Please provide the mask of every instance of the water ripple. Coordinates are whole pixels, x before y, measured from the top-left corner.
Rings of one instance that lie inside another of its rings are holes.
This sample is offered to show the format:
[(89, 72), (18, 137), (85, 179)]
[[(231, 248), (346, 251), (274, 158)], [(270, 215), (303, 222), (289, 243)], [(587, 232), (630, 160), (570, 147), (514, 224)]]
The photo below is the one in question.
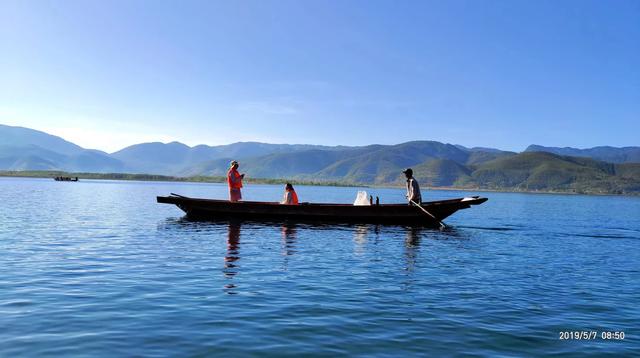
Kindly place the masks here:
[[(340, 356), (466, 356), (631, 355), (638, 350), (632, 335), (640, 324), (640, 284), (638, 280), (640, 201), (626, 198), (489, 193), (488, 204), (458, 213), (447, 221), (450, 227), (443, 231), (402, 226), (301, 224), (282, 222), (202, 222), (186, 220), (178, 209), (154, 203), (155, 195), (177, 192), (192, 196), (221, 197), (226, 193), (224, 186), (195, 184), (88, 181), (65, 185), (51, 181), (24, 179), (0, 179), (0, 200), (16, 204), (0, 208), (0, 328), (0, 356), (229, 356), (262, 355), (285, 356), (315, 355)], [(629, 338), (623, 341), (559, 341), (560, 330), (624, 330)], [(311, 202), (330, 198), (345, 202), (352, 201), (354, 188), (300, 187), (300, 195)], [(249, 186), (246, 196), (266, 200), (280, 196), (280, 186)], [(397, 189), (371, 189), (387, 203), (400, 195)], [(466, 196), (470, 193), (428, 192), (433, 196)], [(599, 210), (605, 205), (612, 209), (608, 214)]]

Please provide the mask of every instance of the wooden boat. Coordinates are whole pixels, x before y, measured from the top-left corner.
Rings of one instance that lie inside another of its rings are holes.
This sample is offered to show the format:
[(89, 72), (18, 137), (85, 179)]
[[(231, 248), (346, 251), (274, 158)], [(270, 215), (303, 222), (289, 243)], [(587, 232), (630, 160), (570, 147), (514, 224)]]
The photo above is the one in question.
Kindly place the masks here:
[(65, 181), (76, 182), (78, 181), (78, 177), (73, 178), (69, 177), (55, 177), (54, 180), (57, 181)]
[(484, 203), (488, 199), (476, 196), (470, 197), (428, 202), (422, 203), (422, 207), (436, 218), (435, 219), (416, 206), (404, 204), (385, 204), (366, 206), (356, 206), (348, 204), (313, 203), (302, 203), (298, 205), (284, 205), (274, 202), (257, 202), (249, 201), (233, 202), (222, 200), (192, 198), (174, 194), (170, 196), (157, 196), (157, 203), (174, 204), (186, 213), (188, 218), (203, 220), (236, 219), (259, 220), (314, 221), (331, 222), (344, 222), (402, 224), (439, 225), (439, 221), (443, 220), (457, 211)]

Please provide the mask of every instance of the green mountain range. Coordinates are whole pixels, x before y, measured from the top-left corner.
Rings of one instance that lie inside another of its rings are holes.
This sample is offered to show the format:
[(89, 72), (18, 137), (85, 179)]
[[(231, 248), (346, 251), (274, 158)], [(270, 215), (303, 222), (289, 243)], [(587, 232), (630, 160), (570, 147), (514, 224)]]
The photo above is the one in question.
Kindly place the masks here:
[(585, 149), (580, 149), (568, 147), (561, 148), (557, 147), (546, 147), (538, 145), (530, 145), (525, 151), (549, 152), (555, 154), (567, 156), (586, 157), (595, 159), (607, 162), (616, 163), (640, 162), (640, 147), (625, 147), (619, 148), (607, 146), (602, 146)]
[(179, 176), (224, 176), (230, 160), (240, 160), (241, 171), (254, 178), (292, 179), (374, 185), (401, 185), (405, 182), (400, 170), (411, 166), (422, 186), (527, 191), (554, 191), (588, 193), (640, 194), (640, 147), (599, 147), (588, 149), (546, 147), (531, 145), (522, 154), (491, 148), (467, 148), (463, 146), (430, 141), (415, 141), (393, 145), (372, 145), (359, 147), (275, 144), (244, 142), (218, 146), (201, 145), (193, 147), (177, 142), (137, 144), (112, 153), (86, 149), (47, 133), (25, 128), (0, 125), (0, 170), (56, 170), (74, 172), (117, 173), (138, 173)]

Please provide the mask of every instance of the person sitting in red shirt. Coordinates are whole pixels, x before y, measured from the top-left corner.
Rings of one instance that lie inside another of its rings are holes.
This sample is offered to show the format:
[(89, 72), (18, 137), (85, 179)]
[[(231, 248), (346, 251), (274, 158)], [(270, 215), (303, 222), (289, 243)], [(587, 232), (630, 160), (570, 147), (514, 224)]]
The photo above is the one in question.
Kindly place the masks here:
[(293, 184), (287, 183), (285, 187), (285, 191), (283, 199), (283, 201), (281, 201), (281, 204), (288, 205), (297, 205), (299, 204), (298, 197), (292, 185)]

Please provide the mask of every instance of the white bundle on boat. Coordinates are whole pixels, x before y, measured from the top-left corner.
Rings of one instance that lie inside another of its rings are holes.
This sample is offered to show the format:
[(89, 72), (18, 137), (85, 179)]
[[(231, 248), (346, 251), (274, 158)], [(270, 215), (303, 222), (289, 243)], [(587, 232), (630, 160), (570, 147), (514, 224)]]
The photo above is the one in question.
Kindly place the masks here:
[(366, 191), (358, 191), (356, 199), (353, 205), (356, 206), (367, 206), (371, 205), (368, 194)]

